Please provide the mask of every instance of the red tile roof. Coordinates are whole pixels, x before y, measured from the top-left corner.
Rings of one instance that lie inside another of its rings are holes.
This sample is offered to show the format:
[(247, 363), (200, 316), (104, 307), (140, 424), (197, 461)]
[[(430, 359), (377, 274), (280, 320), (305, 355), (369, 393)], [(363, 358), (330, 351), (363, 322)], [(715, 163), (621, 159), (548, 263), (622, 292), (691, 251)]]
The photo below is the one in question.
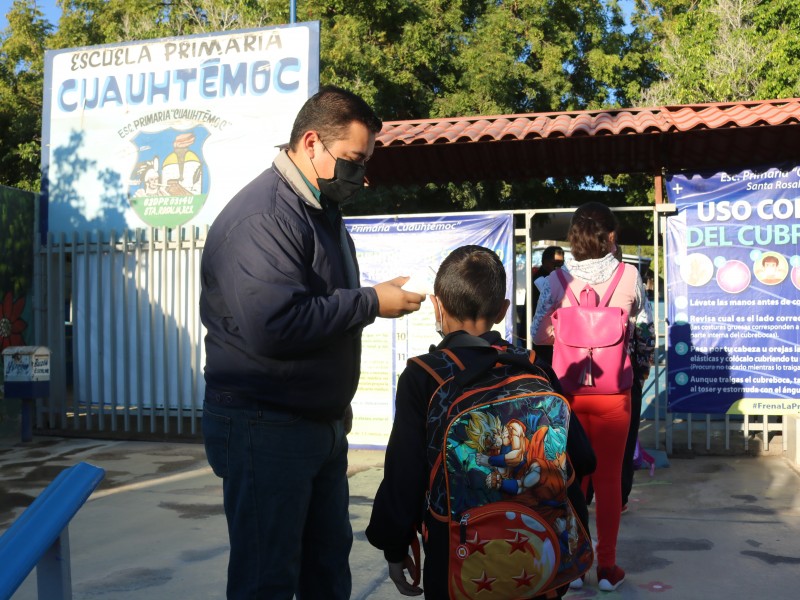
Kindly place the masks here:
[(725, 170), (731, 170), (800, 160), (800, 98), (791, 99), (572, 112), (470, 117), (386, 122), (377, 137), (375, 153), (369, 164), (368, 175), (371, 185), (379, 185), (495, 179), (513, 180), (557, 176), (580, 176), (640, 172), (656, 174), (661, 172)]

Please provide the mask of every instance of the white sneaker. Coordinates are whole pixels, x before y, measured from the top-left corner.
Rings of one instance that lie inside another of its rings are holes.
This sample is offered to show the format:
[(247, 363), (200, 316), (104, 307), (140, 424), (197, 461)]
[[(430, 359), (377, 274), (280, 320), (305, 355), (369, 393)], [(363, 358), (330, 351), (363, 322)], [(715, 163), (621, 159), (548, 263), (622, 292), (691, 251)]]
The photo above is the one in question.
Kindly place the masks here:
[(603, 568), (597, 567), (598, 590), (608, 592), (616, 590), (625, 580), (625, 573), (619, 566), (615, 565), (616, 566)]
[(577, 579), (572, 581), (569, 585), (569, 589), (574, 590), (579, 590), (583, 588), (584, 584), (584, 577), (586, 576), (581, 576), (581, 577)]

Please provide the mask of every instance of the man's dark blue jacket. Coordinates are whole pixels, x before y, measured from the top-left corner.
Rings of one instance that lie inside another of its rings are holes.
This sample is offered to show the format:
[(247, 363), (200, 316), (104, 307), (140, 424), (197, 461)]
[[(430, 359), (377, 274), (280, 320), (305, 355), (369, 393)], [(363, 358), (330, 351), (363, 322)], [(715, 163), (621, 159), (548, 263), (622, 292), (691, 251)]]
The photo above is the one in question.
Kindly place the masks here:
[(358, 288), (354, 246), (341, 221), (339, 210), (333, 220), (326, 213), (284, 150), (270, 167), (245, 187), (224, 208), (211, 226), (204, 248), (201, 265), (200, 318), (207, 329), (205, 379), (209, 390), (228, 392), (276, 408), (315, 419), (341, 418), (355, 392), (360, 376), (361, 330), (378, 316), (378, 299), (373, 287)]

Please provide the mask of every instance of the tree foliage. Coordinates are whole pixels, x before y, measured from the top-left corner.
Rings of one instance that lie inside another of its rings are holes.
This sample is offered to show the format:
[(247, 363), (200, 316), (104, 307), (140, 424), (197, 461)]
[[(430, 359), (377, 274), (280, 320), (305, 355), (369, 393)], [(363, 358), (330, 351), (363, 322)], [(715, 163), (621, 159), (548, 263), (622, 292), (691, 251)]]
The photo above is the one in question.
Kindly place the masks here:
[(29, 292), (33, 277), (33, 245), (35, 204), (37, 197), (33, 194), (0, 186), (0, 255), (3, 259), (0, 263), (0, 303), (7, 292), (11, 292), (14, 298), (24, 296)]
[(18, 1), (14, 2), (6, 16), (8, 24), (0, 45), (0, 183), (28, 190), (39, 190), (38, 172), (41, 138), (42, 95), (44, 71), (44, 49), (53, 29), (33, 2)]
[[(793, 0), (637, 0), (631, 20), (630, 46), (640, 49), (648, 64), (641, 72), (648, 74), (637, 90), (635, 83), (630, 84), (627, 97), (637, 106), (651, 106), (800, 97), (800, 3)], [(634, 205), (653, 204), (654, 192), (651, 177), (640, 174), (625, 174), (617, 177), (605, 177), (604, 182), (610, 190), (624, 191), (627, 203)]]
[(656, 42), (652, 51), (662, 77), (640, 95), (642, 103), (648, 105), (735, 101), (790, 97), (800, 96), (800, 4), (793, 0), (666, 0), (653, 2), (649, 7), (640, 2), (638, 7), (642, 26)]

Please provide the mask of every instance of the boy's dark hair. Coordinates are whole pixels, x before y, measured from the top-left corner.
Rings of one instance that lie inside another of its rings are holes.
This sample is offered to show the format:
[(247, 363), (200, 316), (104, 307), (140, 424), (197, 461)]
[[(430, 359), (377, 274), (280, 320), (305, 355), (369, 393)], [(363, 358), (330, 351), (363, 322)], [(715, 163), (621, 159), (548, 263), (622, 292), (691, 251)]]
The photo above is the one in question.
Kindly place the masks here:
[(320, 137), (324, 142), (329, 143), (345, 138), (350, 125), (355, 121), (363, 124), (370, 132), (378, 134), (382, 127), (382, 120), (378, 118), (373, 110), (362, 98), (351, 92), (335, 86), (325, 86), (307, 100), (300, 110), (294, 122), (291, 133), (289, 145), (292, 150), (297, 150), (297, 146), (306, 131), (317, 131)]
[(497, 254), (488, 248), (475, 245), (466, 245), (453, 250), (444, 260), (438, 270), (434, 284), (434, 293), (448, 313), (460, 321), (482, 318), (494, 320), (502, 308), (506, 290), (506, 271)]
[(618, 223), (611, 210), (605, 205), (598, 202), (589, 202), (578, 207), (572, 217), (568, 234), (568, 238), (570, 245), (570, 250), (575, 260), (595, 259), (604, 257), (610, 250), (608, 239), (608, 234), (618, 229)]
[(773, 264), (777, 266), (781, 263), (780, 262), (778, 258), (772, 255), (766, 255), (762, 260), (762, 266), (766, 266), (768, 262)]

